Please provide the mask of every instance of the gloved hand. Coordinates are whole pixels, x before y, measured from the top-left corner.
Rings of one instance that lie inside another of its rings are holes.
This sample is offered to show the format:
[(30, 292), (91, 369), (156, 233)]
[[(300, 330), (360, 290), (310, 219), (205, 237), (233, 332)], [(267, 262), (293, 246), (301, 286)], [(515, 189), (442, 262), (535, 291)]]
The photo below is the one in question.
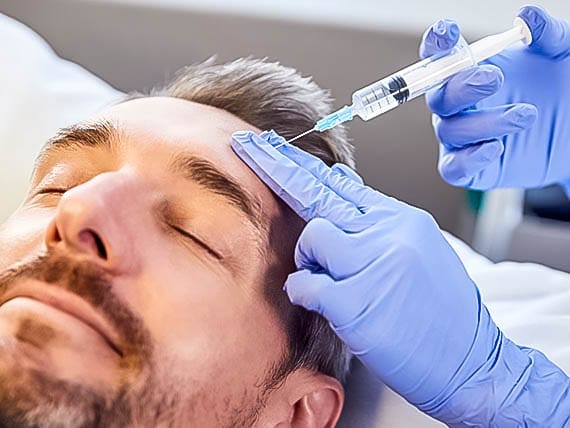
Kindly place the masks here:
[[(429, 214), (380, 193), (362, 184), (362, 180), (348, 167), (338, 164), (330, 168), (317, 158), (289, 144), (274, 148), (285, 140), (273, 132), (257, 135), (251, 132), (234, 133), (232, 148), (267, 185), (307, 222), (296, 246), (295, 261), (299, 270), (288, 277), (285, 287), (291, 301), (326, 317), (336, 333), (364, 363), (388, 385), (422, 410), (449, 424), (465, 424), (509, 426), (507, 422), (537, 419), (545, 426), (561, 426), (562, 415), (556, 408), (561, 404), (570, 407), (570, 393), (567, 376), (537, 351), (520, 348), (504, 337), (491, 318), (473, 281)], [(549, 401), (536, 407), (541, 394)]]
[[(520, 46), (511, 48), (477, 66), (459, 73), (450, 79), (443, 87), (433, 90), (427, 94), (427, 104), (434, 113), (433, 124), (440, 143), (439, 172), (449, 184), (482, 190), (504, 187), (533, 188), (560, 183), (570, 196), (570, 24), (552, 17), (539, 7), (527, 5), (518, 14), (529, 26), (534, 39), (529, 47)], [(455, 44), (459, 36), (459, 29), (453, 21), (445, 20), (437, 23), (425, 33), (420, 49), (421, 58), (449, 51)]]

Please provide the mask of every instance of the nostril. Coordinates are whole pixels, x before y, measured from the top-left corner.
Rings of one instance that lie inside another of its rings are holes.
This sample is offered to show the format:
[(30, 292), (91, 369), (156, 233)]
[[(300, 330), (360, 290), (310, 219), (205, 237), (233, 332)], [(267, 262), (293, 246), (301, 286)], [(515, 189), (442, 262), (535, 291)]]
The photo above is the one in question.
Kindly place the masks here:
[(100, 259), (107, 260), (108, 254), (106, 247), (103, 241), (99, 235), (91, 229), (86, 229), (81, 232), (79, 236), (79, 242), (81, 247), (85, 250), (96, 254)]
[(99, 257), (105, 260), (107, 260), (107, 251), (100, 237), (95, 233), (93, 233), (94, 237), (95, 243), (97, 247)]
[(60, 242), (62, 239), (59, 230), (56, 225), (56, 227), (53, 228), (53, 240), (56, 242)]

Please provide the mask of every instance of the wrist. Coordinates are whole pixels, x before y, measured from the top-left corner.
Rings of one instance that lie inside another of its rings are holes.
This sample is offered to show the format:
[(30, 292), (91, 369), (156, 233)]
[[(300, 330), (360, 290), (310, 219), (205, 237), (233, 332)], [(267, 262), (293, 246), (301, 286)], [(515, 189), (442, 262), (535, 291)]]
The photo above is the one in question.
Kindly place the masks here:
[(478, 327), (471, 346), (461, 364), (455, 371), (453, 376), (440, 393), (427, 402), (421, 403), (414, 403), (419, 409), (437, 419), (449, 424), (471, 423), (475, 426), (488, 426), (504, 403), (508, 401), (511, 395), (518, 385), (524, 385), (528, 370), (532, 363), (528, 355), (515, 344), (506, 338), (494, 322), (485, 306), (481, 304), (479, 315)]
[(519, 390), (524, 388), (532, 362), (531, 358), (516, 345), (501, 334), (497, 344), (481, 367), (461, 384), (457, 386), (443, 401), (429, 409), (420, 409), (449, 425), (492, 426), (501, 413), (503, 406), (515, 399)]

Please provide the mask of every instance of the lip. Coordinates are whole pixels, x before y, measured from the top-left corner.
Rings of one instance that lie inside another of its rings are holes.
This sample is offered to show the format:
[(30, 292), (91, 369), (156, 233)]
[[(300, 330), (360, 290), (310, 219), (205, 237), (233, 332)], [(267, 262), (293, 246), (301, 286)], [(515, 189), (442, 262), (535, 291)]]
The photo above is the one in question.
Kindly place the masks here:
[(41, 289), (36, 286), (27, 286), (17, 287), (1, 299), (0, 303), (0, 307), (6, 303), (17, 298), (28, 298), (38, 301), (75, 318), (95, 330), (120, 357), (124, 357), (119, 345), (120, 341), (118, 335), (111, 326), (107, 319), (96, 311), (89, 303), (80, 297), (74, 294), (62, 289), (42, 283)]

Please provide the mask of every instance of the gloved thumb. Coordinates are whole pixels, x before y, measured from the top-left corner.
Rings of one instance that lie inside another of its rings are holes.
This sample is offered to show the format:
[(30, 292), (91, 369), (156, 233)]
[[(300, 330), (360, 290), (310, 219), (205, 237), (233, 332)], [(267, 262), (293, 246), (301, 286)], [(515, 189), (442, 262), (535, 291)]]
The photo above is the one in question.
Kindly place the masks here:
[(436, 55), (447, 54), (455, 45), (460, 37), (460, 33), (459, 26), (454, 21), (447, 19), (442, 19), (433, 24), (423, 35), (419, 50), (419, 55), (422, 59)]
[(566, 21), (550, 16), (543, 8), (536, 6), (524, 6), (518, 14), (528, 25), (532, 34), (533, 39), (530, 48), (539, 53), (557, 59), (564, 59), (570, 55), (570, 24)]
[(284, 289), (287, 293), (292, 304), (301, 306), (308, 310), (316, 312), (328, 318), (330, 314), (331, 305), (339, 304), (338, 299), (334, 299), (332, 296), (334, 292), (335, 286), (334, 280), (324, 273), (314, 273), (307, 269), (303, 269), (289, 275), (284, 285)]

